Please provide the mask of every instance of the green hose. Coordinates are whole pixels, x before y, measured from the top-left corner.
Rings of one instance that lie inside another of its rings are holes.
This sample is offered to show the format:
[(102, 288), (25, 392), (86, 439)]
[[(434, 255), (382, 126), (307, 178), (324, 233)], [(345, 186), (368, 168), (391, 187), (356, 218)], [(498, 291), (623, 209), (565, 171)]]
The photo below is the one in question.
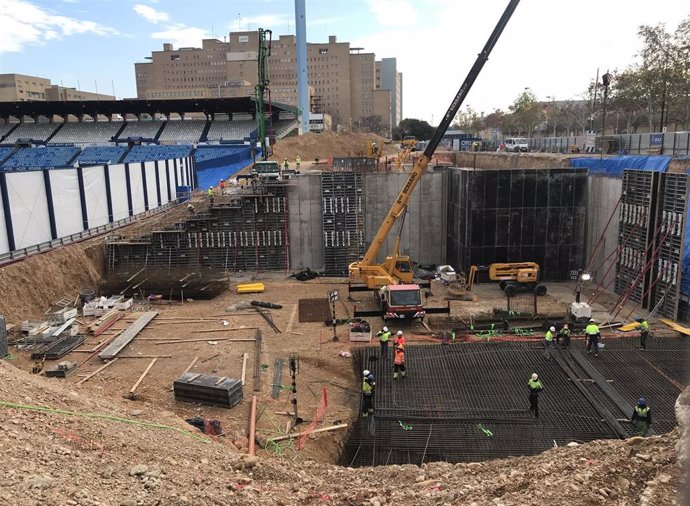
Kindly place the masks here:
[(151, 422), (141, 421), (107, 415), (91, 413), (82, 413), (39, 406), (26, 405), (2, 401), (0, 401), (0, 406), (8, 408), (19, 409), (67, 415), (88, 418), (110, 420), (149, 428), (169, 430), (181, 433), (197, 441), (208, 442), (207, 438), (201, 435), (190, 432), (177, 427), (170, 426)]

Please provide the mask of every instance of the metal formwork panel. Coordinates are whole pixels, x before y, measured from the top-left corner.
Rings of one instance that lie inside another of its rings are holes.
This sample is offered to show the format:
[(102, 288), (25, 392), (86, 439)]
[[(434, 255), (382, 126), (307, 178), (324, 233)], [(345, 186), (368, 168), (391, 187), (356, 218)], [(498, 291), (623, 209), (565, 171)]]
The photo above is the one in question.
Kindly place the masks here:
[(174, 269), (197, 269), (202, 268), (237, 271), (254, 270), (279, 270), (288, 268), (288, 215), (286, 191), (284, 184), (270, 184), (262, 194), (244, 195), (231, 205), (224, 207), (212, 207), (182, 223), (178, 223), (165, 230), (152, 232), (150, 236), (140, 238), (135, 242), (116, 242), (108, 245), (108, 264), (110, 272), (117, 272), (120, 267), (141, 266)]
[(627, 295), (626, 300), (645, 306), (649, 277), (644, 274), (651, 248), (649, 246), (654, 236), (655, 195), (658, 184), (658, 173), (650, 171), (625, 170), (623, 176), (621, 209), (619, 220), (619, 244), (620, 252), (616, 266), (616, 274), (614, 292), (620, 295)]
[(688, 174), (671, 174), (667, 173), (661, 175), (661, 182), (659, 192), (659, 201), (656, 226), (659, 231), (659, 242), (656, 248), (658, 252), (655, 258), (652, 273), (652, 282), (650, 286), (650, 309), (656, 310), (658, 314), (676, 319), (678, 313), (682, 272), (683, 247), (686, 223), (688, 190)]
[(322, 173), (322, 199), (325, 271), (327, 275), (343, 276), (347, 274), (348, 263), (358, 260), (364, 252), (364, 229), (362, 175), (355, 172)]

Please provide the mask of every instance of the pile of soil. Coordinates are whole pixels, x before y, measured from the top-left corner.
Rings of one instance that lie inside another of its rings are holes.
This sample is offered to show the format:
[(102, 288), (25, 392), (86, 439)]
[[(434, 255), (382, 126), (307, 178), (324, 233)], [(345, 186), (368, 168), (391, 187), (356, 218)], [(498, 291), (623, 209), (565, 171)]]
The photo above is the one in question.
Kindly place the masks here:
[[(680, 476), (675, 447), (679, 433), (626, 441), (601, 441), (552, 450), (538, 456), (465, 464), (431, 463), (420, 467), (411, 465), (356, 469), (333, 466), (302, 459), (299, 452), (272, 458), (256, 458), (239, 452), (222, 437), (210, 439), (169, 412), (68, 387), (59, 380), (48, 380), (28, 374), (4, 362), (0, 363), (0, 443), (4, 448), (0, 468), (0, 502), (19, 506), (40, 504), (99, 505), (217, 505), (221, 504), (276, 505), (308, 504), (435, 505), (442, 504), (503, 505), (680, 504), (676, 494)], [(307, 445), (318, 445), (332, 437), (329, 433), (314, 434)]]

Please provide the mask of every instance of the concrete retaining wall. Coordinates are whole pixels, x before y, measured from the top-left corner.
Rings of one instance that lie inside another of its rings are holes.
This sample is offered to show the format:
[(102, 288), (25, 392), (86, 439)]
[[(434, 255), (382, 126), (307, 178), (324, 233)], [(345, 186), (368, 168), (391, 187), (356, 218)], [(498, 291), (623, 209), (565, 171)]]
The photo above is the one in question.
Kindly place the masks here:
[[(410, 255), (413, 260), (422, 263), (433, 263), (440, 264), (445, 262), (446, 210), (446, 197), (443, 185), (443, 173), (438, 172), (425, 174), (410, 199), (401, 242), (401, 253)], [(324, 253), (321, 178), (319, 174), (307, 174), (293, 179), (288, 188), (290, 251), (291, 270), (296, 271), (307, 267), (321, 271), (324, 267)], [(369, 174), (364, 177), (365, 239), (368, 246), (409, 174), (405, 173), (386, 173), (382, 174)], [(392, 250), (395, 238), (399, 229), (396, 223), (377, 259), (382, 262)]]
[[(616, 207), (621, 196), (622, 186), (622, 179), (598, 174), (590, 174), (588, 188), (588, 202), (586, 234), (587, 253), (585, 261), (588, 262), (603, 233), (603, 238), (590, 264), (590, 270), (593, 274), (593, 280), (598, 284), (609, 285), (608, 290), (613, 291), (613, 282), (616, 272), (615, 266), (610, 266), (617, 261), (617, 255), (613, 254), (609, 260), (604, 263), (607, 257), (618, 248), (620, 206)], [(604, 233), (606, 225), (613, 212), (610, 224)]]
[[(411, 196), (404, 225), (400, 248), (401, 253), (409, 255), (414, 261), (425, 264), (433, 263), (438, 264), (445, 264), (445, 247), (447, 204), (446, 193), (443, 184), (443, 173), (438, 172), (424, 174)], [(385, 174), (369, 174), (364, 177), (365, 193), (365, 234), (366, 232), (367, 247), (378, 230), (400, 189), (409, 177), (409, 173), (389, 173)], [(387, 240), (379, 254), (377, 260), (382, 262), (393, 249), (395, 239), (399, 230), (399, 219), (389, 234)]]
[(308, 267), (314, 270), (322, 270), (324, 266), (324, 240), (323, 236), (321, 178), (320, 174), (308, 174), (293, 178), (287, 190), (289, 219), (290, 263), (290, 269), (294, 271), (302, 270)]

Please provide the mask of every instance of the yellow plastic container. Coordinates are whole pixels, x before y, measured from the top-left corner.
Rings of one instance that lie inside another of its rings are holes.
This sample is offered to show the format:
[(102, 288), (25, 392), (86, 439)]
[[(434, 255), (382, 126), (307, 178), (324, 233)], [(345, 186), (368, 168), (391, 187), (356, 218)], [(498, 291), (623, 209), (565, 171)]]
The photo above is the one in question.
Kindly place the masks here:
[(254, 293), (261, 293), (265, 291), (265, 287), (263, 283), (249, 283), (247, 284), (238, 284), (236, 290), (237, 294)]

